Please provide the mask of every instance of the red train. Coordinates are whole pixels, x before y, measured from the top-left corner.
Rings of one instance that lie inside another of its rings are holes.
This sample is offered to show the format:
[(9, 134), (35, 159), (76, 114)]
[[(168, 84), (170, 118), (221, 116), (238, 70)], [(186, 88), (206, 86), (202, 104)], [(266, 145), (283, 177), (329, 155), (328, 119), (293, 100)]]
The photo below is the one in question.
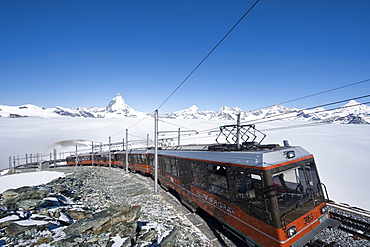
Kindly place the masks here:
[[(250, 246), (306, 246), (316, 234), (327, 227), (336, 227), (339, 223), (329, 217), (326, 202), (325, 192), (319, 178), (313, 155), (299, 146), (261, 145), (255, 141), (239, 144), (231, 144), (200, 146), (186, 146), (170, 148), (158, 151), (158, 178), (162, 187), (175, 193), (181, 198), (182, 203), (194, 210), (200, 208), (216, 218), (240, 237)], [(131, 172), (139, 172), (154, 176), (153, 162), (154, 158), (154, 149), (144, 149), (142, 150), (130, 150), (128, 157), (128, 166)], [(97, 153), (93, 154), (79, 155), (77, 164), (90, 166), (94, 155), (94, 165), (109, 165), (109, 153)], [(111, 153), (110, 165), (125, 167), (126, 159), (126, 151)], [(76, 156), (71, 156), (67, 158), (68, 165), (76, 165)]]

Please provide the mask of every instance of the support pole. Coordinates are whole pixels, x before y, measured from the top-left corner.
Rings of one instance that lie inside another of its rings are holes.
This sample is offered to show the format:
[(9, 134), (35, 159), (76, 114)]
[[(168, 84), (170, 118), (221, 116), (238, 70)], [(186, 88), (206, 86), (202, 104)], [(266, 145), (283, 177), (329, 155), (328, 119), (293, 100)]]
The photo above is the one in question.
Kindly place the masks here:
[(12, 164), (11, 160), (11, 156), (9, 156), (9, 169), (11, 169), (11, 162)]
[(109, 168), (111, 168), (111, 138), (109, 135), (109, 156), (108, 154), (109, 160)]
[(91, 154), (92, 166), (94, 166), (94, 142), (92, 142), (92, 149)]
[(76, 152), (75, 150), (76, 156), (76, 161), (75, 159), (76, 163), (76, 166), (78, 166), (78, 147), (76, 144)]
[(128, 158), (129, 153), (128, 138), (128, 129), (126, 129), (126, 153), (125, 160), (126, 170), (126, 174), (127, 174), (129, 173), (128, 168), (129, 163)]
[(237, 139), (236, 141), (237, 147), (239, 150), (240, 146), (240, 113), (238, 113), (237, 118), (237, 128), (236, 139)]
[(147, 147), (149, 147), (149, 134), (147, 134)]
[(157, 194), (158, 192), (158, 110), (155, 110), (155, 119), (154, 136), (154, 194)]
[(26, 162), (24, 163), (28, 164), (28, 154), (26, 152), (25, 156)]
[(178, 146), (180, 146), (180, 132), (181, 134), (180, 128), (178, 128)]

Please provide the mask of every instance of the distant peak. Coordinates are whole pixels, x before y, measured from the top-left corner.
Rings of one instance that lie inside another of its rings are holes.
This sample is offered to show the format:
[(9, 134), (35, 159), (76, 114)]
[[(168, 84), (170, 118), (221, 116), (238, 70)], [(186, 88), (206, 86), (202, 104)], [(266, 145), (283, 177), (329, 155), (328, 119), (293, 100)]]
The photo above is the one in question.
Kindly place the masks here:
[(346, 104), (349, 105), (358, 105), (359, 103), (355, 100), (351, 100)]
[(223, 106), (218, 110), (219, 112), (226, 111), (241, 112), (242, 110), (238, 107), (234, 107), (236, 108), (229, 107), (225, 105)]
[(123, 98), (118, 92), (115, 97), (111, 100), (109, 104), (106, 108), (106, 110), (110, 112), (114, 112), (118, 110), (122, 110), (127, 108), (127, 107)]
[(199, 109), (196, 105), (193, 105), (187, 109), (191, 109), (198, 110)]

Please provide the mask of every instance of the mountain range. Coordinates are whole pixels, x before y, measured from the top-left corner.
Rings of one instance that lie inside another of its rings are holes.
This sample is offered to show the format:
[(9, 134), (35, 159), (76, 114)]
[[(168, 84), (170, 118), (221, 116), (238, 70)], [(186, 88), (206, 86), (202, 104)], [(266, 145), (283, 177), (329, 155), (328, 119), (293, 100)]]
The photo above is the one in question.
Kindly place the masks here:
[[(318, 122), (328, 122), (348, 124), (370, 124), (370, 106), (358, 103), (353, 99), (346, 104), (333, 110), (326, 110), (323, 108), (318, 108), (311, 110), (300, 109), (294, 108), (290, 108), (277, 104), (273, 106), (252, 111), (244, 111), (237, 107), (233, 108), (224, 106), (217, 111), (210, 110), (206, 111), (201, 111), (198, 107), (194, 105), (186, 109), (169, 113), (160, 113), (159, 118), (182, 119), (226, 120), (236, 120), (239, 113), (242, 121), (249, 121), (277, 119), (289, 119), (308, 120)], [(36, 117), (48, 118), (53, 117), (72, 117), (95, 118), (134, 118), (153, 117), (152, 114), (137, 111), (125, 103), (123, 97), (118, 93), (109, 103), (106, 107), (92, 107), (88, 108), (84, 107), (70, 108), (66, 108), (58, 106), (53, 108), (45, 108), (29, 104), (18, 106), (10, 106), (0, 105), (0, 117), (7, 118)]]

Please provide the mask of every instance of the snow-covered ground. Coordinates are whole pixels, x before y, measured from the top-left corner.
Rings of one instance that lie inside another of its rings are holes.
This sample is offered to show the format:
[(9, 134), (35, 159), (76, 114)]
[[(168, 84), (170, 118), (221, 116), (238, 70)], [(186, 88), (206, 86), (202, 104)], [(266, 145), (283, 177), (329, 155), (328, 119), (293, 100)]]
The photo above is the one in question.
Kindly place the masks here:
[(0, 176), (0, 193), (12, 188), (18, 188), (24, 186), (32, 186), (36, 185), (45, 184), (51, 181), (56, 178), (65, 176), (65, 174), (60, 172), (45, 171), (41, 171), (39, 172), (35, 172), (16, 174), (4, 176)]
[[(307, 124), (307, 121), (276, 121), (255, 126), (267, 134), (264, 143), (277, 143), (282, 144), (283, 139), (289, 140), (291, 145), (298, 145), (303, 147), (314, 154), (321, 179), (327, 186), (330, 198), (338, 202), (345, 202), (353, 206), (370, 209), (370, 197), (367, 191), (368, 187), (368, 177), (370, 173), (370, 130), (370, 125), (356, 125), (332, 124), (301, 128), (292, 128), (277, 130), (267, 130), (276, 127)], [(75, 145), (73, 140), (86, 140), (88, 144), (92, 141), (107, 143), (110, 135), (113, 142), (121, 142), (125, 135), (125, 129), (129, 127), (129, 140), (133, 140), (146, 139), (148, 133), (152, 140), (154, 123), (152, 118), (93, 119), (83, 118), (20, 118), (16, 119), (0, 118), (0, 169), (8, 168), (9, 164), (9, 156), (13, 156), (39, 153), (48, 154), (53, 152), (53, 148), (57, 148), (57, 153), (64, 151), (75, 151)], [(215, 134), (209, 135), (209, 130), (217, 128), (222, 125), (234, 123), (229, 121), (212, 121), (184, 119), (180, 120), (165, 119), (159, 123), (159, 131), (177, 131), (180, 126), (182, 130), (197, 130), (200, 135), (188, 134), (181, 137), (181, 143), (214, 143)], [(176, 137), (178, 133), (161, 134), (160, 138)], [(63, 146), (56, 143), (65, 141)], [(85, 149), (90, 147), (80, 146), (78, 148)]]

